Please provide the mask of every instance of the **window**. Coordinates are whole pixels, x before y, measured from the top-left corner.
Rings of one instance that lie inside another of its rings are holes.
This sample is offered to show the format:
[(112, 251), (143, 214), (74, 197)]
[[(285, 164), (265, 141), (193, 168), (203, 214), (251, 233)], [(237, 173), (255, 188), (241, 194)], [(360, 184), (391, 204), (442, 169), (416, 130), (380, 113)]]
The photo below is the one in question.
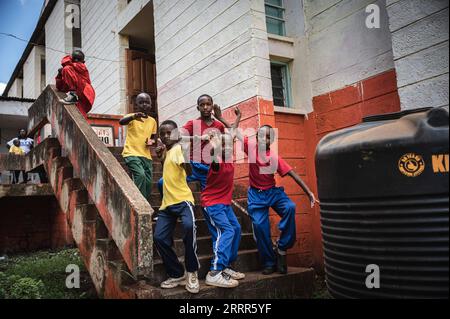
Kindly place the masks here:
[(291, 83), (290, 76), (289, 67), (286, 63), (276, 62), (271, 62), (271, 69), (272, 87), (273, 93), (274, 105), (278, 107), (291, 107)]
[(283, 6), (283, 0), (265, 0), (266, 23), (267, 27), (267, 32), (272, 34), (276, 34), (282, 36), (286, 35), (284, 15), (285, 15), (285, 9)]
[(40, 64), (41, 73), (40, 78), (41, 76), (41, 81), (40, 85), (41, 87), (41, 91), (44, 91), (46, 86), (46, 60), (45, 55), (41, 55), (41, 59)]

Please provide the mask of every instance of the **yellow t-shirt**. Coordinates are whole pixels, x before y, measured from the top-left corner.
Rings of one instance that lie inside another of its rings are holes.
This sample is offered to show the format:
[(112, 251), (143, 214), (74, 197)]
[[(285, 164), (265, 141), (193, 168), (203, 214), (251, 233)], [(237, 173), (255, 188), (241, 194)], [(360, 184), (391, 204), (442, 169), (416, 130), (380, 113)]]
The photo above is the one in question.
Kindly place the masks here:
[(163, 174), (164, 183), (163, 186), (163, 201), (160, 210), (163, 210), (168, 207), (174, 205), (179, 204), (186, 201), (194, 204), (194, 198), (191, 189), (190, 189), (186, 180), (187, 175), (182, 164), (185, 162), (181, 145), (177, 144), (167, 152), (166, 158), (164, 163)]
[[(157, 124), (154, 118), (149, 116), (147, 119), (143, 119), (142, 118), (143, 122), (136, 120), (131, 121), (128, 126), (127, 130), (127, 134), (125, 146), (122, 155), (124, 158), (133, 156), (136, 157), (144, 157), (148, 159), (152, 160), (150, 149), (146, 144), (146, 140), (150, 138), (157, 133)], [(129, 114), (124, 117), (132, 116), (134, 114)]]
[(10, 149), (9, 153), (16, 155), (25, 155), (24, 151), (19, 147), (17, 147), (13, 145)]

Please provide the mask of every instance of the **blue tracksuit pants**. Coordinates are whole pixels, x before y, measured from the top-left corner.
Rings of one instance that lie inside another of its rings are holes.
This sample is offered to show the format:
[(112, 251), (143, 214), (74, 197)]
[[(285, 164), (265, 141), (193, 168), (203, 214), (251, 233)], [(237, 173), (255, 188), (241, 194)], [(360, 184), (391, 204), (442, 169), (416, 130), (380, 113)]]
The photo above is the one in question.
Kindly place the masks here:
[(283, 188), (275, 187), (265, 191), (250, 188), (248, 192), (248, 211), (253, 223), (253, 227), (255, 238), (262, 262), (264, 267), (274, 267), (276, 264), (276, 257), (271, 238), (271, 233), (269, 215), (269, 209), (272, 207), (281, 218), (281, 220), (278, 226), (281, 234), (278, 244), (278, 248), (282, 251), (286, 251), (294, 246), (296, 239), (296, 225), (295, 221), (296, 207), (295, 203), (288, 197)]
[[(193, 169), (193, 173), (192, 175), (187, 177), (187, 181), (188, 183), (197, 181), (200, 182), (202, 191), (204, 190), (206, 186), (207, 178), (210, 167), (209, 165), (195, 162), (191, 161), (192, 169)], [(161, 178), (158, 183), (158, 188), (161, 195), (162, 197), (163, 195), (163, 182), (164, 184), (163, 178)]]
[(174, 242), (173, 235), (177, 222), (180, 217), (184, 231), (183, 240), (185, 247), (185, 264), (187, 272), (196, 272), (200, 266), (197, 254), (197, 246), (195, 217), (193, 204), (188, 202), (184, 202), (179, 204), (167, 207), (165, 210), (159, 212), (154, 233), (154, 240), (157, 249), (162, 259), (168, 275), (171, 278), (179, 278), (184, 275), (185, 270), (172, 247)]
[(227, 205), (214, 205), (203, 209), (206, 221), (212, 237), (214, 256), (211, 267), (211, 271), (221, 271), (231, 266), (232, 263), (235, 262), (238, 256), (238, 252), (241, 238), (241, 227), (231, 206)]

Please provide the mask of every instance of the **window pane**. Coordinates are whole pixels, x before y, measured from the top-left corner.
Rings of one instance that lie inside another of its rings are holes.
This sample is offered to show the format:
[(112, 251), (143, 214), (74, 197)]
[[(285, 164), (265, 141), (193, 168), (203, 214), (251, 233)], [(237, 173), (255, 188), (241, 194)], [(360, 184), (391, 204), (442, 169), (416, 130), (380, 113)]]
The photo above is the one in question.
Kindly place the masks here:
[(272, 86), (274, 102), (275, 106), (279, 106), (284, 107), (285, 105), (285, 89), (283, 83), (283, 70), (284, 66), (276, 65), (272, 64), (271, 67)]
[(283, 5), (282, 0), (265, 0), (265, 3), (274, 5), (282, 7)]
[(281, 21), (267, 17), (266, 19), (267, 25), (267, 32), (269, 33), (276, 34), (282, 36), (286, 35), (285, 34), (284, 29), (284, 23), (285, 22)]
[(281, 9), (269, 6), (266, 5), (265, 8), (266, 16), (269, 16), (278, 18), (283, 19), (284, 15), (283, 14), (283, 9)]

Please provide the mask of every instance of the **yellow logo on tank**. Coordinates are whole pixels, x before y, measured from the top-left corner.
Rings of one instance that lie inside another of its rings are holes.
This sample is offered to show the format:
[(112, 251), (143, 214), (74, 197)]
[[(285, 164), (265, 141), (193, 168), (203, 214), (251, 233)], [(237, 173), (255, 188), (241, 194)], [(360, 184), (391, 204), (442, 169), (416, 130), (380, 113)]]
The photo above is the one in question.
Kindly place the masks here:
[(408, 177), (417, 177), (421, 175), (425, 170), (425, 162), (422, 156), (413, 153), (409, 153), (402, 156), (398, 163), (399, 169), (401, 173)]

